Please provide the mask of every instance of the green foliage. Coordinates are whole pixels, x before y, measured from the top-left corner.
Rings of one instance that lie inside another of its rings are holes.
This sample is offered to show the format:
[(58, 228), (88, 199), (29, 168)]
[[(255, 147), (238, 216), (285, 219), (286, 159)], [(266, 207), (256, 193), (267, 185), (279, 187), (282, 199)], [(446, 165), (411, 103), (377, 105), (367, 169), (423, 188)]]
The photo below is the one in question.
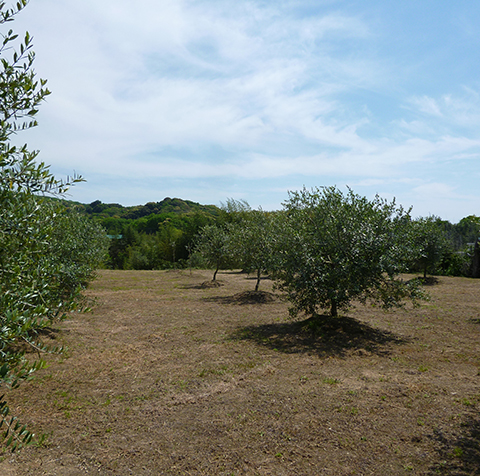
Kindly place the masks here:
[(265, 212), (261, 210), (253, 210), (244, 214), (240, 221), (232, 226), (230, 247), (244, 270), (257, 272), (257, 279), (254, 291), (258, 291), (260, 283), (261, 273), (272, 271), (275, 267), (275, 261), (276, 255), (275, 250), (277, 233), (275, 229), (274, 214)]
[[(109, 224), (107, 229), (113, 237), (110, 244), (108, 266), (115, 269), (166, 269), (174, 267), (185, 267), (189, 261), (195, 245), (195, 238), (201, 228), (214, 221), (213, 215), (200, 211), (184, 213), (166, 213), (154, 214), (134, 220), (108, 218)], [(105, 218), (99, 222), (105, 225)]]
[(437, 270), (440, 263), (443, 257), (447, 252), (448, 248), (448, 242), (444, 232), (441, 220), (437, 217), (433, 216), (429, 216), (424, 218), (419, 218), (412, 222), (410, 239), (413, 244), (413, 251), (412, 258), (416, 267), (422, 270), (424, 278), (427, 278), (427, 273), (434, 274)]
[(368, 300), (379, 303), (385, 308), (400, 306), (405, 298), (416, 299), (421, 296), (419, 285), (415, 281), (408, 283), (396, 278), (403, 269), (410, 251), (408, 236), (410, 217), (403, 209), (378, 197), (371, 201), (355, 194), (350, 189), (347, 196), (334, 187), (290, 192), (289, 200), (284, 204), (285, 213), (278, 244), (278, 251), (281, 263), (277, 273), (278, 287), (285, 291), (292, 304), (291, 312), (294, 317), (301, 311), (311, 316), (317, 316), (320, 308), (330, 309), (331, 316), (336, 316), (338, 310), (347, 308), (351, 301), (357, 299), (364, 303)]
[(2, 431), (1, 437), (3, 438), (5, 447), (10, 447), (12, 452), (27, 444), (31, 443), (34, 435), (26, 429), (26, 426), (19, 423), (16, 417), (10, 415), (10, 410), (4, 399), (3, 394), (0, 398), (0, 431)]
[(232, 198), (228, 198), (225, 203), (221, 203), (221, 210), (219, 216), (219, 223), (223, 224), (226, 223), (236, 223), (240, 222), (248, 217), (251, 211), (250, 205), (244, 200), (236, 200)]
[[(218, 208), (211, 205), (202, 205), (186, 200), (166, 198), (160, 202), (151, 202), (144, 205), (125, 207), (115, 203), (105, 204), (98, 200), (86, 205), (64, 201), (65, 206), (76, 209), (92, 217), (105, 228), (113, 238), (110, 243), (108, 266), (114, 269), (167, 269), (173, 267), (184, 267), (196, 260), (196, 266), (206, 265), (216, 267), (212, 261), (203, 262), (200, 254), (193, 255), (195, 240), (201, 229), (207, 225), (215, 225), (225, 230), (229, 227), (232, 237), (233, 249), (237, 256), (235, 265), (257, 273), (257, 278), (262, 271), (271, 271), (276, 268), (277, 254), (259, 251), (266, 246), (266, 240), (278, 246), (278, 232), (272, 230), (272, 237), (267, 239), (266, 230), (260, 226), (259, 233), (253, 231), (262, 213), (271, 222), (268, 226), (275, 228), (279, 214), (252, 210), (246, 201), (229, 199)], [(473, 215), (463, 219), (456, 225), (435, 217), (421, 218), (415, 221), (415, 229), (411, 229), (409, 257), (406, 261), (411, 271), (419, 270), (434, 274), (444, 274), (460, 276), (468, 276), (472, 258), (472, 248), (466, 244), (476, 241), (472, 238), (480, 233), (479, 219)], [(270, 261), (257, 266), (253, 261)], [(427, 230), (427, 225), (432, 226), (432, 231)], [(176, 239), (171, 238), (172, 231)], [(258, 257), (253, 256), (258, 250)]]
[(194, 239), (194, 243), (193, 250), (196, 256), (200, 256), (206, 266), (215, 268), (212, 280), (215, 281), (219, 269), (237, 264), (241, 256), (240, 244), (244, 242), (239, 238), (246, 228), (246, 223), (248, 223), (252, 214), (251, 210), (247, 202), (228, 199), (226, 203), (221, 205), (220, 212), (216, 220), (215, 224), (208, 224), (202, 227)]
[(232, 257), (230, 244), (231, 234), (229, 227), (222, 227), (215, 225), (206, 225), (201, 231), (196, 240), (195, 251), (201, 255), (207, 265), (213, 267), (215, 270), (212, 280), (215, 281), (219, 269), (225, 266), (230, 262)]
[(102, 203), (99, 199), (87, 205), (79, 204), (75, 204), (83, 212), (101, 220), (110, 217), (110, 218), (128, 220), (137, 220), (146, 217), (158, 215), (168, 215), (172, 217), (176, 215), (185, 215), (197, 213), (205, 214), (215, 216), (219, 215), (219, 209), (213, 205), (202, 205), (198, 203), (187, 200), (168, 197), (159, 202), (150, 202), (144, 205), (125, 207), (116, 203)]
[(480, 240), (477, 240), (474, 246), (471, 263), (469, 270), (469, 275), (474, 278), (480, 278)]
[(137, 232), (132, 227), (125, 229), (124, 242), (128, 245), (125, 249), (125, 258), (122, 265), (122, 269), (157, 269), (168, 268), (174, 266), (178, 258), (177, 251), (178, 244), (183, 235), (182, 231), (174, 227), (167, 222), (161, 228), (155, 235), (149, 234), (141, 234)]
[(436, 272), (438, 274), (450, 276), (470, 276), (470, 270), (472, 262), (473, 248), (470, 246), (466, 246), (456, 252), (452, 243), (448, 243), (449, 246), (444, 250), (440, 261), (437, 265)]
[(419, 218), (412, 223), (411, 236), (410, 238), (413, 244), (410, 271), (421, 271), (425, 279), (427, 274), (459, 276), (472, 276), (473, 254), (474, 244), (480, 234), (480, 219), (472, 215), (464, 218), (458, 224), (452, 224), (437, 217), (432, 216)]
[(480, 217), (473, 215), (469, 215), (469, 216), (462, 218), (459, 223), (454, 226), (457, 234), (463, 238), (462, 241), (463, 241), (462, 245), (469, 243), (474, 244), (480, 237)]
[[(11, 136), (19, 131), (36, 126), (35, 118), (39, 105), (49, 93), (44, 80), (36, 81), (33, 69), (34, 54), (31, 50), (31, 38), (27, 32), (24, 39), (15, 47), (16, 34), (10, 29), (3, 37), (0, 55), (0, 386), (16, 386), (43, 365), (43, 360), (32, 361), (26, 354), (27, 350), (39, 353), (56, 352), (61, 349), (45, 346), (40, 339), (41, 330), (51, 325), (55, 320), (63, 318), (67, 312), (82, 306), (82, 288), (93, 276), (93, 270), (100, 262), (106, 249), (106, 238), (99, 226), (73, 212), (67, 214), (61, 205), (41, 196), (46, 193), (62, 193), (72, 184), (84, 180), (80, 177), (58, 181), (43, 163), (36, 163), (37, 152), (30, 152), (26, 145), (18, 148), (10, 143)], [(2, 397), (0, 401), (0, 441), (13, 450), (31, 441), (32, 435), (10, 415), (8, 406)], [(13, 9), (5, 9), (5, 3), (0, 2), (0, 25), (10, 22), (17, 13), (25, 7), (28, 1), (20, 0)]]
[[(141, 206), (125, 207), (118, 204), (105, 204), (98, 200), (88, 205), (84, 205), (73, 202), (61, 201), (68, 209), (73, 208), (92, 217), (106, 229), (108, 234), (113, 237), (110, 244), (108, 266), (115, 269), (160, 269), (185, 266), (195, 260), (198, 266), (202, 265), (201, 256), (192, 254), (195, 244), (195, 237), (204, 226), (214, 224), (221, 227), (234, 226), (240, 229), (244, 226), (250, 228), (251, 216), (258, 212), (252, 210), (246, 201), (229, 199), (218, 208), (211, 205), (204, 205), (184, 200), (167, 198), (159, 202), (151, 202)], [(434, 217), (416, 219), (417, 248), (412, 246), (410, 252), (409, 271), (424, 271), (425, 262), (429, 273), (459, 276), (468, 276), (472, 260), (474, 237), (480, 234), (479, 218), (470, 215), (456, 224)], [(421, 252), (420, 223), (432, 221), (436, 235), (432, 236), (441, 244), (441, 252), (434, 253), (432, 262), (428, 260), (427, 246)], [(176, 238), (174, 250), (171, 245), (172, 240), (161, 243), (166, 227), (172, 227), (181, 232)], [(256, 266), (242, 265), (239, 260), (237, 265), (252, 270), (259, 270)], [(276, 221), (278, 213), (265, 213)], [(151, 235), (160, 235), (153, 239)], [(410, 241), (415, 240), (412, 234)], [(125, 238), (129, 233), (131, 238)], [(275, 268), (275, 264), (269, 266)]]
[(56, 278), (64, 294), (68, 292), (72, 293), (78, 286), (82, 287), (95, 278), (95, 272), (106, 260), (110, 242), (104, 230), (100, 225), (74, 210), (66, 211), (60, 208), (52, 219), (53, 230), (49, 240), (49, 247), (46, 251), (45, 255), (51, 255), (56, 262)]

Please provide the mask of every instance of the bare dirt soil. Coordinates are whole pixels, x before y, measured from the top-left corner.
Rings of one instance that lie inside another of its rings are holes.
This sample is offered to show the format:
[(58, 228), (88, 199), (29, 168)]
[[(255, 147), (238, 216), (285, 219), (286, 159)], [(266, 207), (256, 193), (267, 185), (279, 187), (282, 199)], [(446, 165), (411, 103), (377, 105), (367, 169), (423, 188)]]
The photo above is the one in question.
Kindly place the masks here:
[(270, 294), (272, 283), (268, 279), (262, 280), (263, 299), (251, 296), (256, 281), (233, 271), (218, 274), (222, 287), (201, 286), (210, 279), (211, 271), (179, 271), (102, 271), (87, 293), (97, 301), (92, 313), (75, 315), (59, 325), (51, 337), (69, 347), (66, 355), (49, 357), (50, 366), (38, 372), (34, 379), (8, 395), (11, 408), (41, 440), (17, 454), (4, 453), (0, 463), (0, 476), (47, 475), (278, 475), (480, 475), (480, 280), (441, 277), (437, 283), (426, 288), (433, 298), (419, 308), (385, 313), (377, 308), (360, 306), (322, 326), (312, 321), (289, 321), (288, 304)]

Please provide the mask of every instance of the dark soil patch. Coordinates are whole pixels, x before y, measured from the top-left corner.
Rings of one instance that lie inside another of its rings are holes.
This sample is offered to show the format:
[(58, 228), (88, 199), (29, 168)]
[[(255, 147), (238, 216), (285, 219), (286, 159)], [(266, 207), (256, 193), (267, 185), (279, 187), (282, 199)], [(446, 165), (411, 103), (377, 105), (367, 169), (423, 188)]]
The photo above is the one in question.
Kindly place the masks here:
[(212, 280), (209, 281), (205, 281), (198, 286), (199, 289), (205, 289), (218, 288), (224, 285), (217, 280), (214, 281)]
[(274, 294), (264, 291), (243, 291), (245, 292), (238, 293), (233, 296), (232, 299), (233, 302), (244, 303), (267, 303), (274, 302), (276, 298)]

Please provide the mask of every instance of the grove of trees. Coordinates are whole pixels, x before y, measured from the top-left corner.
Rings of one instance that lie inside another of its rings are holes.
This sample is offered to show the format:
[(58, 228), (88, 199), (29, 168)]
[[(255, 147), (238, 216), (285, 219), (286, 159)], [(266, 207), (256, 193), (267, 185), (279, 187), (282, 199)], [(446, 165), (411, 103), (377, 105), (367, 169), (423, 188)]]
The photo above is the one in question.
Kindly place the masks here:
[[(300, 311), (311, 317), (319, 317), (321, 309), (327, 309), (331, 317), (335, 317), (340, 310), (348, 308), (352, 301), (376, 303), (384, 308), (400, 307), (408, 300), (415, 302), (426, 297), (421, 286), (430, 274), (444, 274), (474, 277), (477, 269), (478, 241), (480, 234), (480, 220), (473, 216), (465, 218), (456, 226), (433, 216), (413, 219), (410, 211), (377, 197), (372, 200), (359, 196), (349, 189), (345, 195), (334, 186), (291, 192), (281, 211), (271, 212), (250, 209), (245, 202), (228, 201), (224, 206), (216, 222), (201, 229), (193, 250), (203, 258), (203, 264), (215, 268), (213, 280), (222, 267), (238, 268), (257, 275), (255, 291), (259, 289), (261, 274), (267, 274), (275, 280), (276, 288), (284, 292), (291, 303), (290, 313), (295, 317)], [(401, 273), (421, 273), (420, 278), (406, 281), (399, 277)]]

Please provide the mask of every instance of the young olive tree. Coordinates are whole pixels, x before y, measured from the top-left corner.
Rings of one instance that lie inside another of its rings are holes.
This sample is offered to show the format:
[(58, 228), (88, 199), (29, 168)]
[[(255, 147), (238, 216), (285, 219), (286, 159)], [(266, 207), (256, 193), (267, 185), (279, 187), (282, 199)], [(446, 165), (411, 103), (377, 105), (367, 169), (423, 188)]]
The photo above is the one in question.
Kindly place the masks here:
[(214, 272), (212, 281), (216, 281), (216, 277), (219, 270), (230, 262), (232, 256), (230, 243), (231, 233), (231, 227), (227, 226), (223, 227), (215, 225), (206, 225), (202, 229), (197, 237), (194, 251), (200, 254), (208, 266), (214, 267)]
[(423, 273), (423, 278), (426, 279), (427, 273), (434, 274), (436, 269), (448, 247), (448, 241), (445, 233), (442, 227), (440, 218), (432, 216), (422, 218), (418, 218), (412, 222), (411, 231), (411, 236), (410, 240), (413, 245), (413, 257), (414, 263)]
[(405, 240), (410, 224), (410, 215), (404, 209), (377, 197), (372, 200), (357, 195), (351, 190), (345, 195), (335, 187), (327, 187), (291, 192), (288, 199), (284, 204), (284, 221), (280, 238), (282, 242), (279, 248), (280, 268), (276, 274), (278, 288), (285, 292), (292, 305), (291, 313), (294, 317), (301, 311), (315, 318), (321, 308), (329, 309), (331, 317), (337, 316), (339, 310), (347, 308), (354, 299), (364, 303), (368, 300), (380, 303), (384, 308), (400, 306), (405, 298), (415, 300), (421, 296), (419, 285), (416, 281), (407, 283), (398, 278), (409, 252), (408, 244)]
[(261, 210), (252, 210), (238, 223), (234, 225), (231, 241), (232, 249), (235, 250), (236, 256), (243, 268), (248, 271), (256, 271), (256, 280), (255, 291), (259, 290), (260, 281), (262, 272), (268, 272), (274, 269), (274, 265), (276, 240), (276, 235), (274, 227), (274, 217), (272, 213), (265, 212)]

